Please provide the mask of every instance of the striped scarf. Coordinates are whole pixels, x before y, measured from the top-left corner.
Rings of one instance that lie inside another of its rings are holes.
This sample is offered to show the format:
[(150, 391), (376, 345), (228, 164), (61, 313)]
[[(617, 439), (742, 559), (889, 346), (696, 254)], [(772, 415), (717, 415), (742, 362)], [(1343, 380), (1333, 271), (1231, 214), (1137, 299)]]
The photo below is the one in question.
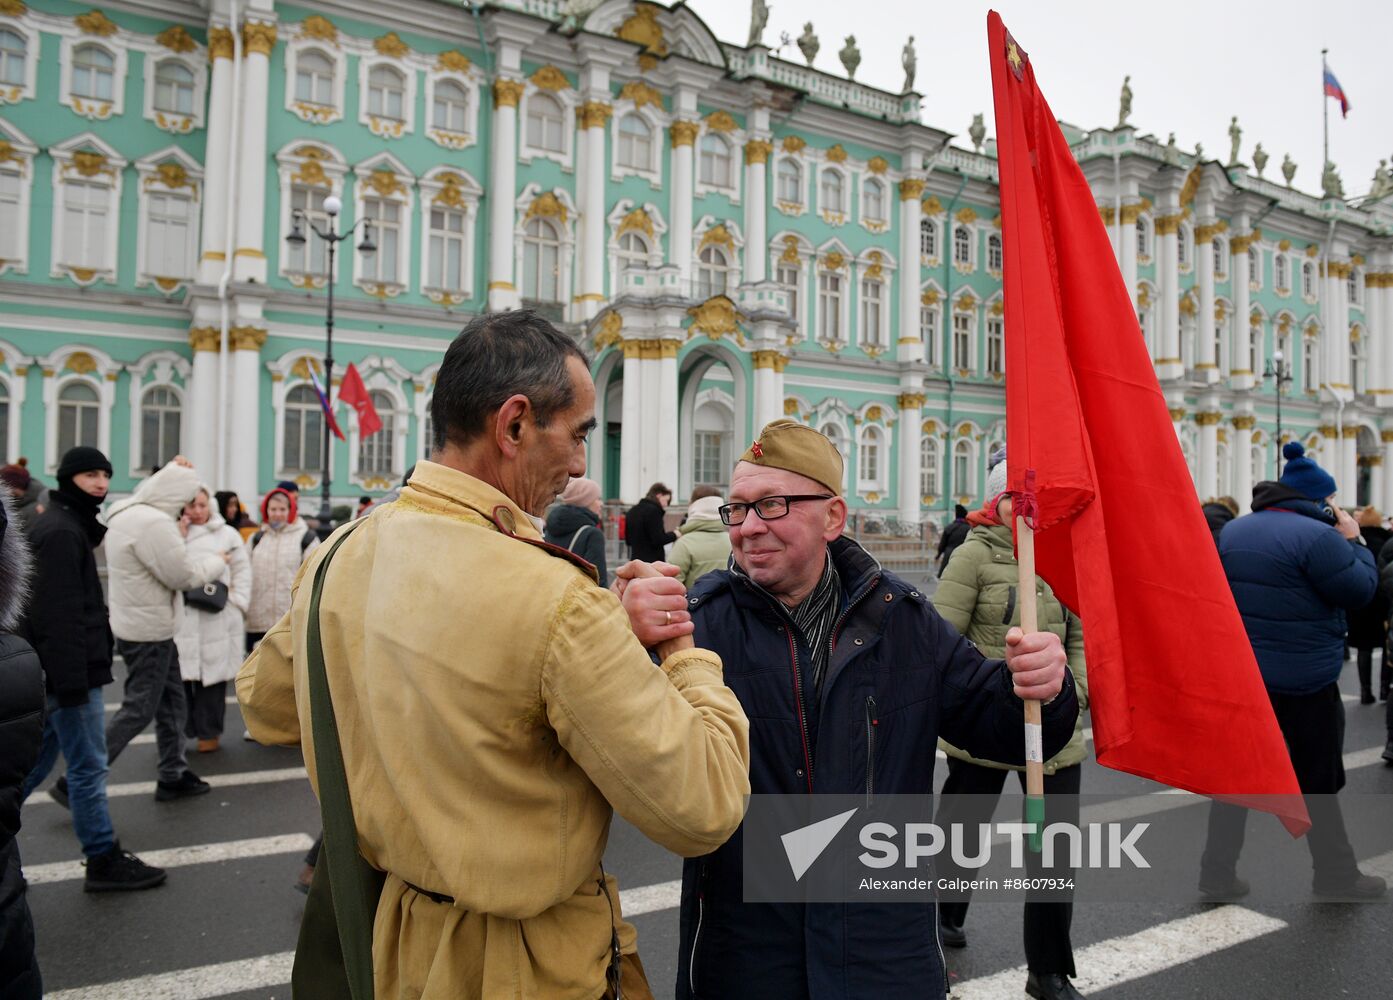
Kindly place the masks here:
[(808, 700), (808, 708), (815, 707), (820, 698), (820, 690), (830, 655), (830, 637), (843, 603), (842, 584), (829, 552), (825, 557), (823, 572), (812, 592), (796, 607), (789, 609), (747, 576), (732, 559), (732, 570), (749, 581), (754, 587), (767, 595), (800, 632), (811, 654), (811, 668), (814, 696)]

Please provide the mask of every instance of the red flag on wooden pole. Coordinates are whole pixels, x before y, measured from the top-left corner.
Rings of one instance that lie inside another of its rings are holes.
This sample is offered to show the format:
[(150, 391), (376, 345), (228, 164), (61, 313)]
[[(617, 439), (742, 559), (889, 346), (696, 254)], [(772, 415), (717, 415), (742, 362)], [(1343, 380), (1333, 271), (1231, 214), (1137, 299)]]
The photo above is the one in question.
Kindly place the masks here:
[(1009, 484), (1017, 512), (1033, 519), (1038, 572), (1083, 620), (1095, 745), (1100, 764), (1187, 790), (1274, 813), (1297, 836), (1310, 826), (1308, 815), (1247, 636), (1221, 566), (1094, 195), (1039, 88), (1028, 56), (993, 11), (988, 16), (1003, 230)]
[(350, 362), (345, 373), (338, 397), (339, 401), (349, 404), (357, 412), (359, 433), (363, 437), (370, 436), (380, 430), (383, 425), (359, 372), (354, 364)]

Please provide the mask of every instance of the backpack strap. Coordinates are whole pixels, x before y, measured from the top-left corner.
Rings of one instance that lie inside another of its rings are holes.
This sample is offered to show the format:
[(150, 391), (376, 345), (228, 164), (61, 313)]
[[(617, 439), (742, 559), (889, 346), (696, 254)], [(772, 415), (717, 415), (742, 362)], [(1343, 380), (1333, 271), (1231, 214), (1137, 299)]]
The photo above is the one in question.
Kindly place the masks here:
[(566, 547), (568, 551), (575, 552), (576, 543), (587, 528), (591, 526), (588, 525), (582, 525), (572, 537)]

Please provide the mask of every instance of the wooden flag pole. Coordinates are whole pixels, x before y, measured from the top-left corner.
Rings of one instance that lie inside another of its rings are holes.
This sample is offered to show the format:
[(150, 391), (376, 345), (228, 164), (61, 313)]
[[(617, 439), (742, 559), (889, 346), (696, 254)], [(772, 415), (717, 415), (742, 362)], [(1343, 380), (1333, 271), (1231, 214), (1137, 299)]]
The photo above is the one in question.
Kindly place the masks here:
[[(1026, 773), (1025, 823), (1035, 823), (1035, 832), (1029, 835), (1031, 851), (1040, 852), (1045, 818), (1043, 781), (1043, 747), (1041, 701), (1027, 698), (1024, 702), (1024, 722)], [(1022, 631), (1028, 634), (1039, 630), (1036, 599), (1035, 554), (1033, 530), (1024, 516), (1016, 516), (1016, 536), (1019, 576), (1018, 592), (1020, 604)]]

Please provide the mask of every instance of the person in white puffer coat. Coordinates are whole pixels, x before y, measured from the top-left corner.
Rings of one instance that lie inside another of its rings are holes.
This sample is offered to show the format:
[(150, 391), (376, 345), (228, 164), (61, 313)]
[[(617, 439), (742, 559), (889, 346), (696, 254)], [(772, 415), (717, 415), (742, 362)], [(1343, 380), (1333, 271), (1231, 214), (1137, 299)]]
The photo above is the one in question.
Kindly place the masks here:
[(185, 546), (191, 558), (209, 554), (231, 556), (220, 577), (208, 586), (226, 586), (226, 604), (218, 611), (190, 601), (186, 595), (180, 624), (175, 637), (188, 707), (185, 735), (198, 740), (198, 752), (217, 751), (224, 726), (227, 682), (235, 678), (243, 659), (244, 616), (250, 602), (252, 569), (239, 532), (227, 524), (210, 502), (211, 493), (205, 485), (185, 509), (183, 519), (187, 527)]
[(290, 608), (292, 586), (301, 564), (309, 553), (317, 547), (319, 540), (298, 515), (296, 498), (290, 491), (277, 487), (267, 493), (261, 504), (262, 527), (248, 539), (245, 547), (252, 565), (252, 594), (246, 618), (246, 650), (249, 654), (260, 640)]
[(199, 477), (185, 458), (177, 457), (138, 486), (132, 496), (113, 505), (107, 515), (106, 551), (108, 572), (110, 624), (116, 640), (116, 650), (127, 666), (123, 703), (106, 728), (108, 762), (114, 762), (126, 745), (154, 719), (159, 759), (156, 798), (161, 802), (209, 792), (210, 786), (188, 769), (184, 753), (185, 697), (174, 638), (183, 608), (182, 592), (217, 580), (230, 562), (230, 555), (211, 553), (192, 555), (185, 548), (181, 514), (201, 488)]

